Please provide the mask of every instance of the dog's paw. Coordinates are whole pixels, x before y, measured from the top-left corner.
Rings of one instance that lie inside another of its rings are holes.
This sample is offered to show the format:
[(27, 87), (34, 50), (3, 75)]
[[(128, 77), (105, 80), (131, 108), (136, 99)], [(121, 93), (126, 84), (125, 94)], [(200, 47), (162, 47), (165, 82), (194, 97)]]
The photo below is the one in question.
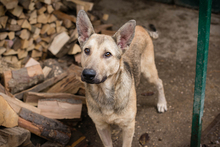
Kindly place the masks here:
[(167, 103), (158, 103), (157, 106), (158, 112), (161, 113), (168, 111), (167, 110)]

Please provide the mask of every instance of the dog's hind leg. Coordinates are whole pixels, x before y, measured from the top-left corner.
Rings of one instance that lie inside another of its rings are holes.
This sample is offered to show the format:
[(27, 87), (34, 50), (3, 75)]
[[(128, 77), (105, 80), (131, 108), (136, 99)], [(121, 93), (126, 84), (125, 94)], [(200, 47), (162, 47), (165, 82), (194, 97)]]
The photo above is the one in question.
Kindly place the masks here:
[[(142, 55), (141, 64), (141, 72), (143, 73), (144, 77), (148, 79), (149, 82), (155, 84), (157, 88), (158, 92), (158, 101), (157, 106), (158, 112), (163, 112), (167, 111), (167, 103), (165, 97), (163, 85), (162, 81), (158, 76), (158, 74), (154, 60), (154, 55), (150, 56), (145, 56), (143, 55), (147, 53), (149, 54), (150, 52), (146, 50), (145, 49), (145, 53)], [(153, 54), (152, 51), (151, 53)]]
[(110, 126), (108, 124), (104, 124), (106, 125), (98, 126), (96, 124), (96, 128), (101, 139), (104, 145), (104, 147), (114, 147), (112, 146), (111, 131)]

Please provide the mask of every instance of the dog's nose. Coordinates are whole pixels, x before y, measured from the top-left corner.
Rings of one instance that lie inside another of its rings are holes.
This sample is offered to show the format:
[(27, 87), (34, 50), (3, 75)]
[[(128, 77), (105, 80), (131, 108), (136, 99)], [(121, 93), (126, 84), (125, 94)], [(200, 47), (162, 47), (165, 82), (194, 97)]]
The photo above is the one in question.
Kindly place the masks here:
[(87, 80), (93, 80), (96, 75), (96, 71), (92, 69), (84, 69), (82, 73), (82, 74), (86, 81)]

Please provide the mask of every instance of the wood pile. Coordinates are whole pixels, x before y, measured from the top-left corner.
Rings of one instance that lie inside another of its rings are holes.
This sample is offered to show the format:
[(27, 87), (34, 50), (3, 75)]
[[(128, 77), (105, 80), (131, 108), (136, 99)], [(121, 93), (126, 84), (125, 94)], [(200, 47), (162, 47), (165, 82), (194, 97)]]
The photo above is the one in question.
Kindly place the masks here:
[(29, 58), (31, 57), (37, 61), (46, 59), (49, 53), (59, 58), (63, 57), (65, 55), (72, 55), (76, 58), (75, 60), (79, 62), (80, 54), (81, 50), (77, 42), (77, 38), (78, 36), (75, 23), (76, 23), (76, 15), (79, 10), (84, 9), (88, 14), (94, 26), (95, 31), (98, 33), (102, 33), (112, 35), (114, 31), (105, 30), (112, 27), (112, 24), (104, 24), (102, 23), (108, 19), (108, 14), (104, 14), (92, 15), (95, 14), (92, 10), (94, 4), (90, 2), (87, 2), (79, 0), (12, 0), (0, 0), (0, 55), (6, 60), (11, 63), (17, 68), (23, 67)]
[(82, 108), (85, 103), (85, 91), (84, 84), (81, 80), (81, 74), (82, 70), (80, 63), (81, 50), (77, 40), (78, 36), (75, 23), (77, 12), (82, 9), (86, 11), (91, 20), (96, 32), (108, 35), (112, 35), (116, 32), (107, 29), (111, 28), (113, 24), (103, 24), (108, 18), (108, 14), (101, 14), (92, 10), (94, 3), (77, 0), (0, 0), (0, 72), (1, 76), (0, 93), (0, 146), (34, 146), (31, 141), (31, 133), (48, 140), (43, 146), (74, 146), (83, 147), (87, 146), (86, 138), (78, 131), (74, 128), (68, 126), (59, 120), (69, 120), (80, 121)]

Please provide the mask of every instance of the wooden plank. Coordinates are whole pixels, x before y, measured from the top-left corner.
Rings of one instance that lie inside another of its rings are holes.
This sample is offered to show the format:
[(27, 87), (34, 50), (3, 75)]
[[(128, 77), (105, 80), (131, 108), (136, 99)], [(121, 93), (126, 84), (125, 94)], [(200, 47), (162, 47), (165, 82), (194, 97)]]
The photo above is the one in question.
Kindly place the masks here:
[(57, 76), (44, 81), (44, 82), (41, 83), (31, 88), (21, 92), (14, 95), (16, 98), (21, 99), (23, 98), (23, 94), (27, 92), (39, 92), (51, 86), (61, 80), (67, 76), (67, 73), (65, 72)]
[(0, 116), (0, 126), (9, 127), (14, 127), (18, 125), (18, 116), (7, 102), (1, 95), (0, 98), (0, 113), (1, 111)]
[(82, 106), (82, 101), (73, 99), (73, 98), (68, 99), (64, 98), (61, 99), (57, 98), (58, 99), (52, 98), (53, 99), (49, 98), (50, 99), (42, 99), (38, 100), (38, 108), (41, 109), (41, 115), (43, 115), (49, 118), (56, 119), (67, 119), (80, 118), (81, 114)]
[(84, 105), (85, 103), (85, 97), (83, 96), (75, 95), (68, 93), (42, 93), (32, 92), (28, 92), (24, 94), (24, 98), (23, 98), (25, 102), (26, 103), (36, 106), (37, 106), (38, 100), (43, 99), (49, 99), (53, 98), (58, 99), (70, 99), (81, 100)]
[[(62, 144), (63, 145), (67, 144), (69, 140), (71, 135), (71, 131), (70, 131), (69, 127), (56, 120), (52, 119), (46, 117), (30, 111), (28, 109), (22, 108), (20, 112), (19, 111), (19, 116), (24, 119), (30, 122), (39, 129), (36, 130), (40, 130), (40, 135), (38, 131), (37, 134), (49, 140), (52, 140)], [(26, 125), (26, 129), (28, 129), (27, 126), (29, 125)], [(31, 132), (34, 133), (36, 132)], [(32, 131), (31, 129), (30, 131)]]

